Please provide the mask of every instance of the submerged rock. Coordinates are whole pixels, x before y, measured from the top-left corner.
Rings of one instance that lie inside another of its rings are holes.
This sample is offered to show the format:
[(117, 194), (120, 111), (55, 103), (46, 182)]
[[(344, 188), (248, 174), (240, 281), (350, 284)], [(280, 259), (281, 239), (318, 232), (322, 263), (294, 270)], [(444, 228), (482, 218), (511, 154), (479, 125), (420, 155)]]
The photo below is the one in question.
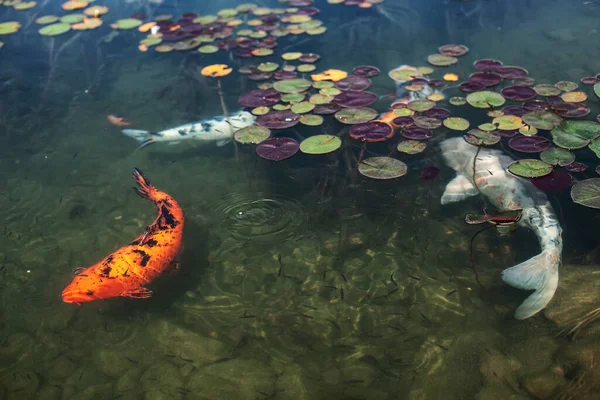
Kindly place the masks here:
[(536, 399), (551, 399), (560, 389), (566, 385), (565, 379), (549, 370), (537, 373), (531, 374), (524, 377), (522, 381), (522, 385), (525, 390)]

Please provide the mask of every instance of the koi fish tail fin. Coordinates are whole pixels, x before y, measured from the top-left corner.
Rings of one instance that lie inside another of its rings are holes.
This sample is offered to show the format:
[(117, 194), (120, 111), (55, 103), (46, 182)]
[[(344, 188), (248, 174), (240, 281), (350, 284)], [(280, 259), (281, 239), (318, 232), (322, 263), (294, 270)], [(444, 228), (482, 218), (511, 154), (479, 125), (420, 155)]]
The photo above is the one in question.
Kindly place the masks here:
[(154, 139), (158, 134), (146, 130), (132, 129), (122, 129), (122, 133), (129, 137), (130, 137), (142, 143), (138, 148), (138, 150), (145, 147), (157, 142)]
[(150, 182), (148, 178), (138, 169), (134, 167), (134, 171), (132, 175), (133, 178), (140, 187), (139, 188), (133, 187), (133, 190), (140, 196), (145, 199), (154, 200), (155, 196), (158, 191)]
[(519, 289), (528, 290), (535, 290), (535, 292), (525, 299), (521, 305), (515, 310), (515, 318), (521, 320), (529, 318), (546, 307), (553, 297), (557, 288), (558, 282), (558, 269), (560, 261), (560, 254), (552, 249), (545, 249), (541, 254), (537, 255), (522, 263), (507, 269), (502, 272), (502, 279), (509, 285)]

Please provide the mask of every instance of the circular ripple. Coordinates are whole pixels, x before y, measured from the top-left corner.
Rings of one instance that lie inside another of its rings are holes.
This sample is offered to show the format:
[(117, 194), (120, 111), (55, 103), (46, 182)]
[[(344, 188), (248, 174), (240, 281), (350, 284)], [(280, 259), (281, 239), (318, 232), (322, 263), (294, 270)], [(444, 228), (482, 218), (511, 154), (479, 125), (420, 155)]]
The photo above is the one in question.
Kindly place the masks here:
[(224, 231), (235, 239), (247, 241), (284, 241), (301, 236), (306, 214), (298, 201), (282, 196), (262, 196), (257, 193), (255, 198), (250, 199), (240, 194), (229, 197), (213, 214), (220, 230)]

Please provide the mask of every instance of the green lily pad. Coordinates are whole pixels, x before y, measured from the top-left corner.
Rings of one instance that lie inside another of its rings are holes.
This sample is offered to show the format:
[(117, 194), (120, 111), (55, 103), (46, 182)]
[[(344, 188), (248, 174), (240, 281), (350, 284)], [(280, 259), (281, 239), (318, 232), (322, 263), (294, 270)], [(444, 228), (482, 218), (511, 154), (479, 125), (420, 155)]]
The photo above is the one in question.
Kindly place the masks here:
[(408, 169), (406, 164), (399, 160), (394, 159), (390, 157), (371, 157), (360, 162), (358, 169), (362, 175), (375, 179), (391, 179), (400, 177), (406, 174)]
[(340, 89), (333, 87), (329, 87), (331, 88), (326, 88), (320, 89), (319, 93), (324, 95), (331, 96), (335, 96), (341, 93), (342, 92)]
[(289, 104), (276, 104), (272, 106), (272, 109), (278, 111), (287, 110), (291, 108), (291, 105)]
[(0, 35), (4, 35), (11, 34), (16, 32), (20, 29), (21, 25), (19, 22), (2, 22), (4, 23), (0, 23)]
[(273, 84), (273, 88), (279, 92), (284, 93), (297, 93), (305, 91), (312, 86), (312, 82), (305, 79), (289, 79), (283, 80), (278, 81)]
[(299, 121), (301, 123), (304, 125), (311, 126), (318, 126), (322, 124), (324, 120), (324, 119), (321, 115), (305, 114), (300, 116)]
[(571, 189), (571, 197), (574, 202), (581, 205), (592, 208), (600, 209), (600, 178), (593, 178), (581, 181), (574, 184)]
[(578, 84), (574, 82), (568, 81), (560, 81), (555, 84), (556, 87), (565, 92), (572, 91), (576, 90), (578, 88)]
[(315, 70), (316, 70), (316, 66), (312, 64), (300, 64), (302, 65), (298, 65), (297, 70), (299, 72), (305, 73), (307, 72), (311, 72)]
[(234, 135), (234, 139), (238, 142), (244, 144), (257, 144), (265, 140), (270, 137), (271, 133), (270, 129), (260, 126), (249, 126), (236, 131)]
[(403, 82), (408, 81), (416, 77), (423, 75), (417, 71), (406, 69), (397, 68), (392, 70), (388, 72), (388, 74), (390, 78), (397, 82)]
[(334, 86), (334, 82), (328, 81), (317, 81), (313, 83), (312, 86), (317, 89), (329, 88)]
[(76, 14), (72, 14), (66, 15), (60, 18), (60, 22), (66, 24), (75, 24), (83, 22), (85, 18), (85, 15), (81, 13), (74, 13)]
[(324, 154), (332, 152), (336, 150), (341, 147), (342, 142), (340, 138), (336, 136), (330, 135), (317, 135), (308, 138), (301, 142), (300, 146), (300, 150), (304, 153), (309, 154)]
[(425, 142), (414, 140), (406, 140), (399, 143), (397, 147), (397, 151), (409, 154), (416, 154), (420, 153), (425, 150), (426, 146)]
[(450, 117), (443, 120), (443, 123), (447, 128), (458, 131), (464, 131), (468, 129), (470, 124), (469, 121), (463, 118), (457, 117)]
[(207, 54), (216, 53), (219, 49), (217, 46), (213, 45), (203, 45), (198, 48), (198, 52), (205, 54)]
[(594, 92), (596, 95), (596, 96), (600, 98), (600, 83), (595, 83), (597, 84), (594, 84), (593, 88)]
[(467, 101), (466, 100), (464, 97), (457, 96), (449, 98), (449, 102), (450, 104), (456, 106), (460, 106), (465, 105)]
[(493, 108), (502, 106), (506, 101), (503, 96), (498, 93), (490, 91), (481, 91), (468, 94), (465, 100), (472, 106), (478, 108)]
[(14, 9), (17, 10), (21, 11), (30, 9), (34, 7), (37, 3), (35, 1), (31, 1), (29, 2), (24, 2), (18, 3), (14, 5)]
[(538, 95), (543, 96), (557, 96), (561, 94), (561, 88), (560, 90), (557, 86), (550, 84), (538, 84), (533, 88)]
[(465, 141), (475, 146), (490, 146), (496, 144), (500, 141), (501, 137), (497, 134), (492, 132), (488, 132), (478, 129), (469, 130), (468, 134), (464, 136)]
[(70, 24), (64, 23), (54, 23), (56, 24), (47, 25), (39, 30), (39, 33), (44, 36), (56, 36), (68, 32), (71, 28)]
[(509, 165), (508, 170), (515, 175), (526, 178), (532, 178), (541, 177), (549, 174), (553, 169), (552, 165), (540, 160), (534, 159), (524, 159), (513, 162)]
[(44, 25), (57, 22), (59, 19), (59, 17), (54, 15), (46, 15), (48, 16), (43, 16), (36, 19), (35, 22), (36, 23), (42, 25)]
[(317, 105), (323, 104), (327, 104), (332, 102), (334, 98), (334, 96), (321, 94), (314, 94), (316, 95), (312, 95), (309, 99), (310, 102)]
[(485, 132), (492, 132), (496, 130), (496, 125), (495, 125), (492, 123), (485, 123), (478, 126), (478, 129)]
[(266, 63), (262, 63), (257, 66), (257, 69), (263, 72), (272, 72), (278, 69), (279, 67), (280, 66), (276, 63), (270, 62), (264, 62)]
[(509, 115), (505, 115), (494, 118), (492, 123), (499, 129), (504, 130), (512, 130), (521, 128), (523, 125), (523, 121), (521, 117)]
[(338, 111), (334, 114), (335, 118), (340, 122), (346, 124), (357, 124), (370, 121), (376, 118), (378, 114), (376, 110), (366, 107), (360, 107), (358, 108), (345, 108)]
[(589, 143), (589, 148), (595, 153), (598, 158), (600, 158), (600, 138), (595, 138), (597, 139), (592, 140), (590, 144)]
[(282, 96), (281, 95), (281, 100), (285, 102), (299, 102), (303, 101), (306, 96), (304, 94), (300, 93), (289, 93)]
[(569, 151), (565, 149), (558, 147), (552, 147), (543, 151), (540, 155), (541, 160), (549, 164), (554, 165), (565, 166), (570, 164), (575, 161), (575, 155)]
[(126, 19), (121, 19), (112, 24), (111, 27), (112, 27), (116, 29), (133, 29), (139, 27), (142, 23), (142, 21), (138, 19), (132, 18), (124, 18)]
[(538, 129), (547, 130), (551, 130), (555, 127), (559, 125), (563, 120), (561, 117), (554, 113), (549, 111), (533, 111), (523, 115), (522, 118), (523, 122)]
[(210, 24), (216, 21), (217, 21), (218, 17), (214, 15), (204, 15), (206, 16), (202, 16), (196, 17), (193, 21), (193, 22), (205, 25)]
[(419, 127), (427, 129), (434, 129), (438, 128), (442, 126), (442, 122), (440, 119), (431, 117), (418, 116), (413, 118), (414, 124)]
[(140, 44), (150, 47), (150, 46), (154, 46), (160, 44), (162, 41), (162, 39), (158, 37), (154, 37), (152, 38), (146, 38), (140, 41)]
[(568, 149), (577, 149), (585, 147), (594, 139), (600, 136), (600, 124), (592, 121), (586, 121), (566, 120), (551, 131), (554, 143), (558, 146)]
[(292, 105), (291, 109), (294, 113), (299, 114), (303, 114), (307, 113), (311, 111), (315, 108), (315, 104), (311, 103), (307, 101), (303, 101)]
[(428, 57), (428, 62), (433, 65), (436, 66), (448, 66), (454, 64), (458, 62), (458, 60), (456, 57), (444, 55), (442, 54), (433, 54), (429, 56)]
[[(271, 49), (267, 48), (257, 48), (253, 50), (252, 49), (251, 54), (254, 56), (260, 56), (262, 57), (271, 55), (275, 52)], [(256, 32), (252, 35), (249, 36), (254, 37), (259, 33), (257, 32)]]
[(417, 112), (423, 112), (431, 109), (435, 107), (436, 105), (437, 104), (433, 101), (427, 100), (413, 100), (407, 104), (407, 108)]

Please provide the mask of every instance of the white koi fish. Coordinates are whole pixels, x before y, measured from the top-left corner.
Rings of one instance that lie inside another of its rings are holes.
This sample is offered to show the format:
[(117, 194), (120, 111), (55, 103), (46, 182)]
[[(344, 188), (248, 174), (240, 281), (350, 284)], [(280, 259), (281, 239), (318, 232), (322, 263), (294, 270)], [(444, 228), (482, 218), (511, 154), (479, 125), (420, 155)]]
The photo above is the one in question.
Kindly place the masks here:
[(153, 132), (145, 130), (131, 129), (122, 129), (124, 134), (141, 142), (139, 149), (158, 142), (168, 142), (175, 144), (183, 140), (216, 141), (217, 146), (222, 146), (231, 141), (235, 132), (240, 129), (253, 125), (255, 121), (255, 116), (248, 112), (244, 111), (240, 111), (225, 118), (224, 116), (208, 119), (171, 128), (158, 132)]
[(478, 147), (468, 144), (461, 136), (445, 140), (441, 144), (441, 151), (447, 165), (456, 171), (457, 176), (447, 184), (441, 200), (441, 204), (456, 202), (482, 193), (497, 209), (502, 211), (522, 209), (522, 217), (518, 224), (531, 228), (538, 238), (542, 250), (540, 254), (502, 272), (502, 279), (511, 286), (525, 290), (536, 290), (515, 310), (515, 317), (521, 320), (531, 317), (546, 307), (553, 297), (557, 288), (559, 278), (558, 269), (561, 262), (562, 248), (561, 228), (553, 209), (546, 195), (527, 180), (512, 175), (506, 170), (513, 160), (498, 150), (482, 148), (478, 152)]

